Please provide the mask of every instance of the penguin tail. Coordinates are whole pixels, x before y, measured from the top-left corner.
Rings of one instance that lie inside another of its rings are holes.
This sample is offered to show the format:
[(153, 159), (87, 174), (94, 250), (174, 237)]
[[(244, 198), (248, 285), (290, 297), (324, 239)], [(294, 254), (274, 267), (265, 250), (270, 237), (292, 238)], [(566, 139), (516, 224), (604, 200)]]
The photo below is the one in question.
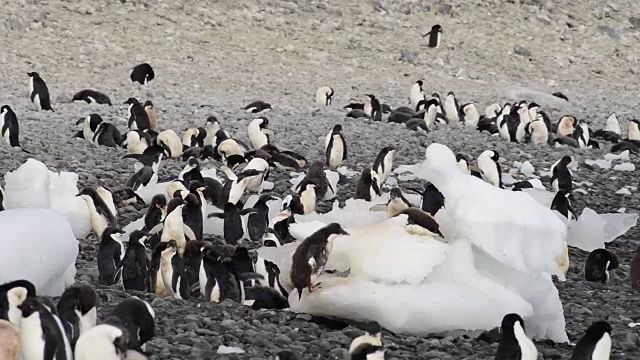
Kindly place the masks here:
[(299, 295), (299, 300), (301, 300), (302, 294), (302, 288), (298, 288), (297, 290)]
[(28, 154), (33, 155), (33, 153), (24, 149), (25, 148), (21, 148), (22, 151)]

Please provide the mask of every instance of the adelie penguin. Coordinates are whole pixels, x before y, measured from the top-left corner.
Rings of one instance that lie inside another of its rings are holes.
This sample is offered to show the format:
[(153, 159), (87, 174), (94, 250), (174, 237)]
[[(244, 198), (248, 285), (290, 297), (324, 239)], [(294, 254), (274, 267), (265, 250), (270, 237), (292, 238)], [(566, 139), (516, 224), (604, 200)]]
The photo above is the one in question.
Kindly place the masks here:
[(121, 273), (122, 270), (120, 266), (122, 259), (125, 254), (124, 246), (122, 242), (121, 237), (124, 231), (113, 227), (106, 227), (101, 236), (101, 241), (98, 250), (97, 258), (100, 282), (104, 285), (113, 285), (120, 281)]
[(147, 277), (150, 265), (150, 261), (147, 256), (146, 249), (144, 242), (146, 239), (146, 233), (140, 230), (134, 230), (129, 236), (129, 238), (125, 252), (120, 264), (124, 290), (148, 291)]
[(203, 291), (205, 301), (216, 302), (220, 302), (226, 299), (230, 299), (237, 302), (242, 301), (242, 296), (240, 286), (240, 281), (230, 272), (228, 268), (223, 262), (221, 254), (209, 247), (205, 247), (202, 251), (203, 257), (200, 281), (200, 287)]
[(364, 168), (361, 173), (356, 186), (356, 191), (354, 199), (362, 199), (366, 201), (371, 201), (377, 197), (382, 195), (379, 185), (380, 181), (379, 181), (376, 173), (369, 168)]
[(503, 188), (501, 167), (498, 162), (499, 158), (499, 153), (493, 150), (485, 150), (478, 158), (478, 166), (482, 171), (482, 175), (485, 181), (490, 184), (497, 187)]
[(95, 90), (89, 89), (85, 89), (80, 91), (73, 96), (72, 101), (85, 101), (88, 105), (93, 103), (98, 104), (104, 104), (112, 106), (112, 102), (108, 96)]
[(570, 360), (609, 360), (611, 349), (611, 338), (612, 328), (610, 324), (605, 321), (599, 321), (592, 324), (586, 331), (584, 335), (577, 343), (571, 356)]
[(393, 217), (399, 214), (404, 210), (413, 206), (404, 196), (401, 189), (399, 187), (395, 187), (390, 190), (390, 199), (387, 203), (386, 206), (389, 217)]
[(98, 296), (95, 290), (89, 285), (83, 284), (81, 285), (73, 285), (65, 290), (58, 301), (57, 306), (57, 312), (73, 347), (80, 336), (88, 331), (96, 325), (97, 319), (97, 308)]
[(66, 360), (73, 360), (72, 348), (59, 318), (55, 313), (55, 308), (49, 308), (51, 304), (45, 303), (45, 299), (37, 297), (32, 297), (26, 299), (19, 307), (22, 314), (22, 319), (20, 323), (20, 337), (22, 357), (23, 360), (43, 360), (47, 359)]
[(97, 359), (104, 360), (122, 360), (127, 352), (128, 342), (128, 334), (120, 327), (108, 324), (100, 324), (81, 336), (76, 344), (74, 354), (76, 360), (93, 360)]
[[(303, 180), (307, 180), (315, 185), (315, 193), (319, 199), (323, 199), (327, 193), (328, 190), (330, 189), (335, 196), (336, 191), (331, 185), (328, 180), (326, 174), (324, 170), (324, 162), (320, 160), (315, 160), (310, 166), (308, 171)], [(299, 191), (299, 183), (298, 186), (294, 187), (294, 191)]]
[(208, 136), (208, 132), (205, 128), (199, 127), (194, 127), (186, 130), (183, 134), (182, 139), (183, 149), (186, 150), (192, 147), (198, 146), (199, 147), (204, 148), (205, 144), (205, 140)]
[(424, 98), (423, 86), (424, 82), (422, 80), (418, 80), (411, 86), (409, 94), (409, 103), (411, 107), (411, 109), (416, 109), (417, 106), (420, 101), (425, 99)]
[(429, 34), (429, 39), (428, 46), (431, 48), (435, 48), (439, 47), (441, 38), (442, 28), (440, 25), (436, 24), (436, 25), (432, 26), (431, 31), (430, 31), (422, 36), (425, 37)]
[(259, 117), (259, 118), (252, 120), (248, 127), (248, 134), (251, 144), (254, 149), (259, 149), (264, 146), (269, 144), (269, 135), (274, 134), (271, 130), (266, 127), (269, 125), (269, 120), (265, 117)]
[(49, 91), (47, 85), (37, 72), (30, 72), (26, 74), (29, 76), (30, 94), (30, 99), (34, 105), (36, 110), (39, 111), (41, 110), (54, 111), (51, 106), (50, 97)]
[[(128, 339), (129, 349), (138, 350), (145, 350), (145, 344), (155, 336), (155, 312), (150, 304), (136, 296), (131, 296), (121, 301), (113, 310), (109, 319), (115, 318), (119, 320), (119, 324), (127, 330), (129, 337)], [(108, 323), (107, 318), (104, 322)]]
[(16, 114), (8, 105), (3, 105), (0, 109), (0, 117), (2, 125), (2, 133), (1, 133), (4, 144), (8, 145), (13, 148), (17, 148), (21, 150), (26, 153), (31, 154), (31, 153), (23, 149), (20, 144), (19, 137), (19, 126)]
[(98, 237), (101, 237), (104, 230), (109, 226), (114, 227), (116, 226), (116, 211), (111, 194), (105, 189), (99, 186), (98, 189), (88, 188), (84, 189), (77, 195), (85, 201), (89, 210), (92, 228)]
[(148, 100), (143, 104), (144, 109), (147, 114), (149, 120), (150, 126), (149, 128), (152, 130), (156, 130), (157, 128), (157, 123), (158, 121), (156, 112), (153, 104), (152, 101)]
[(263, 112), (270, 111), (272, 108), (271, 104), (263, 101), (258, 100), (251, 103), (244, 107), (243, 110), (250, 113), (259, 113)]
[(224, 212), (222, 213), (215, 212), (208, 215), (208, 218), (216, 217), (224, 220), (223, 231), (223, 235), (226, 243), (232, 245), (236, 245), (243, 239), (244, 235), (243, 225), (241, 216), (253, 213), (257, 213), (258, 210), (251, 208), (241, 210), (236, 204), (231, 203), (227, 203), (224, 208)]
[(316, 282), (317, 278), (322, 274), (332, 248), (334, 239), (338, 236), (350, 234), (337, 223), (331, 223), (317, 231), (302, 241), (295, 251), (292, 257), (292, 265), (290, 275), (291, 281), (294, 287), (298, 292), (298, 299), (302, 297), (303, 289), (307, 288), (311, 292), (320, 289), (321, 284)]
[(436, 215), (438, 211), (444, 207), (444, 197), (442, 193), (431, 183), (427, 183), (422, 191), (414, 189), (406, 189), (412, 191), (421, 195), (422, 198), (420, 208), (432, 216)]
[(346, 142), (342, 133), (342, 125), (336, 123), (331, 132), (327, 136), (325, 140), (325, 147), (326, 163), (328, 167), (335, 168), (340, 167), (347, 157), (347, 146)]
[(593, 282), (607, 283), (610, 277), (609, 272), (619, 267), (620, 264), (617, 256), (611, 251), (604, 249), (596, 249), (591, 252), (586, 259), (584, 271), (586, 281)]
[[(129, 178), (125, 184), (125, 186), (135, 192), (147, 186), (156, 184), (158, 180), (159, 165), (163, 156), (163, 152), (158, 152), (160, 153), (155, 153), (155, 159), (152, 160), (150, 165), (143, 165)], [(142, 159), (146, 162), (147, 160), (146, 158)]]
[(261, 240), (268, 226), (269, 220), (269, 209), (268, 202), (276, 200), (276, 198), (269, 194), (262, 194), (252, 208), (257, 211), (254, 213), (249, 213), (247, 221), (247, 230), (251, 241), (257, 242)]
[(377, 174), (379, 182), (379, 186), (385, 183), (388, 178), (393, 166), (393, 162), (396, 151), (397, 151), (395, 147), (391, 146), (386, 146), (379, 152), (373, 164), (372, 170)]
[(298, 185), (300, 202), (301, 202), (304, 211), (303, 212), (305, 215), (313, 213), (315, 210), (317, 198), (316, 188), (315, 184), (307, 180), (303, 179)]
[(150, 129), (150, 122), (147, 113), (144, 108), (136, 98), (130, 98), (123, 103), (128, 105), (128, 128), (132, 130), (140, 129), (141, 130)]
[(557, 192), (561, 189), (567, 193), (567, 194), (571, 194), (572, 190), (572, 178), (570, 170), (568, 169), (568, 165), (572, 162), (572, 158), (568, 155), (562, 156), (562, 158), (552, 165), (550, 170), (551, 174), (551, 184), (554, 191)]
[(33, 283), (27, 280), (22, 279), (20, 280), (16, 280), (0, 285), (0, 319), (8, 321), (17, 326), (19, 326), (22, 318), (21, 312), (18, 306), (24, 302), (27, 298), (36, 296), (36, 289)]
[(568, 197), (569, 194), (564, 190), (560, 189), (553, 198), (551, 206), (551, 210), (555, 210), (565, 217), (569, 221), (578, 219), (572, 207)]
[(374, 121), (382, 121), (382, 107), (379, 100), (375, 96), (370, 94), (365, 94), (365, 100), (363, 109), (366, 114)]
[(420, 209), (412, 207), (408, 207), (401, 211), (398, 215), (407, 215), (407, 224), (405, 228), (406, 231), (411, 234), (435, 237), (445, 237), (440, 231), (438, 222), (430, 214)]
[(471, 103), (463, 104), (460, 108), (460, 121), (463, 122), (466, 127), (473, 128), (478, 128), (479, 122), (481, 118), (480, 114), (475, 104)]
[(334, 94), (334, 90), (330, 87), (326, 86), (321, 86), (323, 87), (318, 88), (316, 94), (316, 103), (320, 105), (327, 106), (331, 105), (332, 101), (332, 98)]
[(182, 275), (184, 271), (184, 265), (181, 257), (178, 251), (178, 244), (174, 239), (158, 244), (153, 252), (151, 260), (151, 270), (150, 268), (152, 290), (157, 294), (170, 296), (179, 299), (190, 297), (186, 288), (186, 282), (182, 282)]
[(132, 70), (130, 74), (130, 79), (133, 83), (137, 82), (141, 85), (146, 85), (155, 78), (155, 73), (151, 65), (147, 63), (143, 63), (135, 66)]
[(449, 122), (454, 122), (456, 123), (460, 121), (459, 113), (460, 111), (460, 107), (453, 91), (450, 91), (445, 99), (443, 108), (445, 115)]
[(500, 331), (501, 337), (496, 355), (494, 360), (513, 360), (517, 359), (522, 360), (537, 360), (537, 349), (535, 345), (527, 336), (525, 332), (524, 320), (517, 314), (513, 313), (505, 315), (502, 321)]

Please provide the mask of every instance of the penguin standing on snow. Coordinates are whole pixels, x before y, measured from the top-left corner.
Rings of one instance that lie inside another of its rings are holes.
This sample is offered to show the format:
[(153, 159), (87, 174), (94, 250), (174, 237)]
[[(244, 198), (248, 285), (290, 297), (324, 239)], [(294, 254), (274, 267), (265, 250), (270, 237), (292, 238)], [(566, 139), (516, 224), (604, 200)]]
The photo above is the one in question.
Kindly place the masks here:
[(122, 326), (128, 333), (128, 339), (129, 349), (140, 350), (145, 350), (145, 344), (155, 336), (155, 312), (150, 304), (136, 296), (131, 296), (121, 301), (112, 311), (110, 318), (117, 318)]
[(251, 122), (248, 127), (248, 133), (251, 144), (254, 149), (259, 149), (264, 146), (269, 144), (269, 135), (274, 133), (266, 127), (269, 125), (269, 120), (265, 117), (259, 117)]
[(609, 272), (619, 267), (619, 260), (615, 253), (605, 249), (594, 249), (588, 256), (585, 263), (584, 273), (585, 275), (585, 280), (591, 282), (596, 282), (607, 283), (610, 277)]
[(302, 241), (295, 251), (292, 257), (292, 263), (290, 279), (295, 289), (297, 289), (300, 300), (304, 288), (308, 288), (309, 293), (319, 289), (321, 284), (314, 281), (322, 274), (332, 248), (334, 237), (341, 235), (350, 235), (337, 223), (331, 223), (317, 231)]
[(334, 90), (330, 87), (327, 86), (323, 86), (319, 88), (318, 89), (316, 93), (316, 103), (320, 105), (327, 106), (331, 105), (332, 102), (332, 98), (334, 94)]
[(53, 312), (56, 309), (48, 307), (52, 304), (45, 303), (45, 299), (37, 297), (29, 297), (19, 307), (22, 314), (22, 319), (20, 323), (20, 336), (22, 360), (41, 360), (46, 359), (67, 360), (73, 360), (73, 355), (71, 345), (66, 335), (60, 320)]
[(268, 226), (269, 218), (269, 209), (268, 202), (277, 199), (269, 194), (262, 194), (253, 207), (256, 211), (255, 213), (250, 213), (247, 220), (247, 228), (251, 241), (257, 242), (261, 240)]
[(148, 291), (148, 288), (146, 279), (150, 264), (149, 260), (146, 253), (146, 249), (144, 243), (146, 239), (146, 235), (143, 231), (135, 230), (130, 234), (126, 250), (121, 262), (121, 269), (124, 290)]
[(567, 194), (571, 194), (572, 190), (572, 178), (570, 170), (569, 171), (568, 166), (572, 161), (571, 156), (565, 155), (558, 161), (551, 166), (551, 182), (553, 189), (557, 192), (561, 189), (565, 191)]
[(112, 285), (120, 281), (121, 269), (120, 264), (125, 253), (121, 237), (124, 231), (113, 227), (107, 227), (103, 232), (101, 236), (101, 241), (98, 250), (97, 258), (100, 282), (105, 285)]
[(391, 172), (393, 164), (393, 160), (396, 152), (396, 148), (392, 146), (386, 146), (379, 152), (373, 164), (372, 170), (377, 174), (379, 182), (379, 186), (385, 183), (389, 176)]
[(243, 110), (250, 113), (259, 113), (263, 112), (270, 111), (272, 108), (271, 104), (263, 101), (258, 100), (251, 103), (244, 107)]
[(65, 290), (58, 301), (57, 306), (57, 312), (70, 340), (72, 348), (74, 347), (79, 337), (95, 326), (97, 321), (97, 308), (96, 310), (98, 296), (95, 290), (89, 285), (74, 285)]
[(439, 47), (442, 30), (442, 28), (439, 24), (435, 24), (437, 25), (432, 26), (431, 31), (430, 31), (422, 36), (425, 37), (429, 34), (429, 41), (428, 46), (431, 48), (435, 48)]
[(128, 104), (128, 128), (132, 130), (140, 129), (141, 130), (145, 130), (150, 128), (150, 122), (147, 113), (144, 108), (136, 98), (130, 98), (123, 104)]
[(30, 77), (30, 98), (35, 107), (36, 111), (45, 110), (54, 112), (51, 106), (49, 90), (44, 80), (40, 76), (37, 72), (30, 72), (26, 74)]
[(482, 171), (482, 175), (485, 181), (489, 183), (494, 186), (498, 187), (503, 188), (501, 168), (498, 162), (499, 158), (498, 152), (493, 150), (485, 150), (478, 158), (478, 166)]
[(14, 148), (18, 148), (27, 153), (31, 153), (21, 148), (19, 140), (19, 126), (16, 114), (13, 111), (8, 105), (3, 105), (0, 109), (0, 116), (2, 127), (2, 132), (1, 134), (3, 142), (7, 145)]
[(407, 215), (407, 224), (405, 228), (406, 231), (411, 234), (435, 237), (445, 237), (440, 231), (438, 222), (430, 214), (420, 209), (412, 207), (408, 207), (400, 212), (398, 215)]
[(364, 168), (361, 173), (361, 175), (356, 186), (356, 193), (353, 199), (362, 199), (369, 202), (377, 196), (381, 196), (381, 193), (379, 185), (379, 180), (376, 173), (372, 171), (368, 168)]
[(98, 358), (102, 360), (118, 360), (123, 359), (127, 351), (128, 343), (127, 335), (122, 329), (117, 326), (106, 324), (100, 324), (84, 334), (79, 338), (74, 351), (75, 360), (92, 360)]
[(94, 103), (99, 104), (106, 104), (112, 106), (111, 101), (108, 96), (104, 94), (94, 90), (89, 89), (85, 89), (73, 95), (72, 101), (84, 101), (88, 104)]
[(387, 212), (390, 217), (394, 217), (400, 213), (404, 210), (413, 206), (404, 196), (401, 189), (399, 187), (395, 187), (390, 190), (390, 199), (387, 203)]
[(610, 324), (605, 321), (599, 321), (592, 324), (587, 330), (584, 335), (577, 343), (571, 356), (570, 360), (605, 360), (609, 359), (611, 348), (611, 337), (612, 328)]
[(453, 91), (450, 91), (445, 99), (443, 108), (445, 113), (445, 115), (449, 122), (454, 122), (456, 123), (460, 121), (459, 114), (460, 108), (457, 100)]
[(342, 125), (336, 123), (331, 132), (327, 136), (326, 147), (325, 145), (326, 163), (330, 168), (336, 168), (342, 165), (343, 161), (345, 161), (347, 157), (347, 146), (346, 142), (342, 133)]
[(515, 359), (526, 360), (537, 360), (537, 349), (535, 345), (527, 336), (525, 332), (524, 323), (523, 319), (517, 314), (513, 313), (505, 315), (502, 321), (500, 330), (501, 338), (496, 355), (495, 360), (511, 360)]
[(146, 63), (141, 63), (143, 64), (136, 65), (132, 70), (130, 74), (130, 79), (133, 83), (137, 82), (141, 85), (145, 85), (155, 78), (155, 73), (153, 69), (150, 64)]
[(98, 190), (91, 188), (85, 188), (77, 195), (85, 201), (90, 213), (90, 220), (93, 230), (99, 238), (101, 237), (104, 230), (108, 227), (113, 227), (117, 226), (116, 221), (115, 205), (112, 200), (110, 201), (106, 196), (102, 196)]

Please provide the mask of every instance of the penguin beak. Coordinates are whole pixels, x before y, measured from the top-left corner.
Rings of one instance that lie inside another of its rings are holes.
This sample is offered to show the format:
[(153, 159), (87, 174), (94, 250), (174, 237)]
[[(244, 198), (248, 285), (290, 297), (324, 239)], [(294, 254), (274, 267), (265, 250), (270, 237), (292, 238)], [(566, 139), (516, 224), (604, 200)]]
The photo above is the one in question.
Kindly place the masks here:
[(136, 194), (135, 193), (136, 201), (137, 203), (141, 205), (146, 205), (145, 201), (139, 196)]
[(84, 120), (86, 119), (83, 118), (79, 119), (76, 123), (76, 125), (79, 125), (84, 122)]
[(350, 233), (349, 233), (345, 230), (344, 229), (340, 231), (339, 234), (344, 235), (350, 235)]

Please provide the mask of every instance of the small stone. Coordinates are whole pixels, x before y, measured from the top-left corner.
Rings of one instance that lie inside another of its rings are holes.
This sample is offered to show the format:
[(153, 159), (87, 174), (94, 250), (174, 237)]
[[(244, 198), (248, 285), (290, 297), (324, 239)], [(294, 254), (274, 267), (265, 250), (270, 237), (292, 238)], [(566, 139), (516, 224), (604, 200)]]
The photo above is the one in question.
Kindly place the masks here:
[(518, 45), (514, 46), (514, 53), (525, 57), (532, 57), (532, 52), (526, 47), (521, 45)]
[(207, 342), (208, 341), (202, 340), (201, 339), (194, 343), (193, 347), (200, 349), (209, 351), (214, 349), (213, 348), (212, 345)]
[(628, 20), (630, 23), (632, 27), (632, 28), (640, 30), (640, 17), (630, 17)]
[(599, 25), (597, 30), (613, 39), (617, 40), (621, 38), (621, 36), (617, 30), (610, 27), (606, 25)]
[(404, 62), (413, 65), (419, 65), (419, 62), (417, 53), (411, 50), (407, 49), (402, 49), (400, 52), (400, 57), (399, 55), (398, 61)]
[(542, 15), (538, 15), (536, 18), (538, 21), (546, 25), (551, 25), (552, 23), (551, 19), (550, 19), (546, 16)]

